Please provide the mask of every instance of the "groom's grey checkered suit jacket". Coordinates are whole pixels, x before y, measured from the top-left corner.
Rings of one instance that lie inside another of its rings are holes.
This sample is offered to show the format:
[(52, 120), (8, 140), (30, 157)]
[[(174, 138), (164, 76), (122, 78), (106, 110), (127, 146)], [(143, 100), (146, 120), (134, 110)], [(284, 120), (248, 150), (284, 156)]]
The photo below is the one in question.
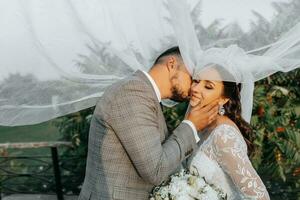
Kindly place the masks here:
[(96, 106), (91, 123), (89, 135), (88, 154), (85, 180), (78, 200), (126, 199), (131, 200), (148, 199), (149, 193), (154, 185), (158, 185), (179, 167), (181, 163), (189, 156), (196, 147), (196, 143), (192, 129), (189, 125), (182, 123), (170, 134), (168, 131), (161, 108), (149, 79), (140, 70), (133, 74), (133, 75), (114, 84), (108, 88)]

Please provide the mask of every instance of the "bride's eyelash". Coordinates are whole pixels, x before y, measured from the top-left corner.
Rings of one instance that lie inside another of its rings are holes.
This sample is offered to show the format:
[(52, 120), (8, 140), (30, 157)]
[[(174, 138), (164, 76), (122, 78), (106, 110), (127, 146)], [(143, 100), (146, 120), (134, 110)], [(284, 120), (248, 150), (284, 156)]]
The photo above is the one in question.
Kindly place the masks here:
[(209, 86), (205, 86), (206, 89), (213, 89), (213, 87)]

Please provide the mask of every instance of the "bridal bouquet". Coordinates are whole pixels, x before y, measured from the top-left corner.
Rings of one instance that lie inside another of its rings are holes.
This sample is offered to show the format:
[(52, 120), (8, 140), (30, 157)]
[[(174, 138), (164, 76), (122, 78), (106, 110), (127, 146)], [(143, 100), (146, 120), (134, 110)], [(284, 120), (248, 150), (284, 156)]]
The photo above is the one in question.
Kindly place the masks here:
[(150, 196), (150, 200), (195, 200), (193, 199), (202, 200), (225, 200), (226, 196), (221, 190), (212, 185), (209, 185), (204, 179), (199, 176), (192, 174), (186, 170), (181, 170), (180, 172), (175, 174), (171, 176), (167, 182), (164, 182), (160, 185), (154, 188)]

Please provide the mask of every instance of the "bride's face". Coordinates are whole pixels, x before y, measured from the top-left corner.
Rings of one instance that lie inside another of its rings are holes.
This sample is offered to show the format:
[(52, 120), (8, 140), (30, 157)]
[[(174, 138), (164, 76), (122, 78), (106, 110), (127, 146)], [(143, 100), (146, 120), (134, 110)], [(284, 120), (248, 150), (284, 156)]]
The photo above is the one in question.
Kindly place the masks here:
[(196, 75), (196, 79), (193, 80), (191, 88), (191, 94), (190, 105), (193, 107), (198, 105), (202, 107), (207, 105), (212, 102), (218, 99), (219, 105), (223, 105), (227, 103), (229, 99), (224, 97), (224, 85), (222, 79), (222, 78), (219, 72), (221, 70), (218, 70), (213, 67), (209, 67), (205, 68)]
[(205, 106), (213, 101), (217, 99), (220, 99), (220, 103), (221, 105), (224, 100), (222, 96), (224, 86), (222, 81), (202, 80), (194, 80), (192, 84), (191, 90), (191, 94), (190, 105), (194, 107), (198, 105), (202, 107), (203, 106)]

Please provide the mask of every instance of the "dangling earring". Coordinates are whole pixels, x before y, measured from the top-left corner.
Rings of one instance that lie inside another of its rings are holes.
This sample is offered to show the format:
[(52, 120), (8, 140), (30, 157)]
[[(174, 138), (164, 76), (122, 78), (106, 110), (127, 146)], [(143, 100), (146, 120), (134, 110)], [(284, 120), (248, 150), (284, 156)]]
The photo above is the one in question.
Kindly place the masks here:
[(219, 115), (223, 116), (225, 113), (225, 109), (223, 105), (219, 105), (219, 110), (218, 111)]

